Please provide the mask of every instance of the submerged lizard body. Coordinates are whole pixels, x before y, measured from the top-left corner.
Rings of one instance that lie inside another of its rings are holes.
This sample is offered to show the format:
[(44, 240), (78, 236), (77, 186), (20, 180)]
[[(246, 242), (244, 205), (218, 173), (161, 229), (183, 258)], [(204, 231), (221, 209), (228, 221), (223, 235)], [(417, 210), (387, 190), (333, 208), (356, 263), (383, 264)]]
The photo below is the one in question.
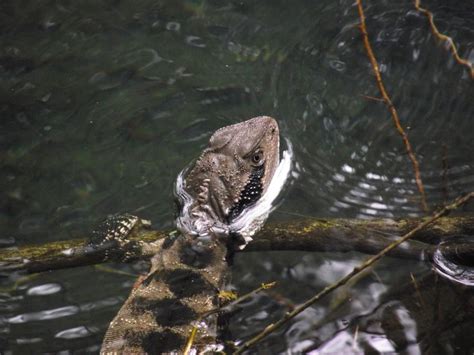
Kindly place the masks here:
[[(228, 249), (234, 247), (230, 241), (239, 232), (231, 230), (232, 222), (258, 201), (266, 191), (279, 163), (279, 134), (277, 122), (269, 117), (263, 116), (219, 129), (213, 134), (208, 145), (183, 181), (183, 191), (179, 192), (184, 206), (178, 224), (181, 234), (169, 237), (156, 243), (160, 250), (152, 259), (150, 272), (132, 292), (110, 325), (104, 338), (101, 353), (146, 353), (150, 354), (182, 351), (195, 323), (206, 313), (219, 307), (218, 294), (226, 282), (228, 266), (226, 260)], [(199, 327), (192, 346), (198, 351), (206, 351), (207, 338), (216, 339), (216, 315), (207, 318)], [(251, 228), (259, 228), (264, 221), (260, 222)]]

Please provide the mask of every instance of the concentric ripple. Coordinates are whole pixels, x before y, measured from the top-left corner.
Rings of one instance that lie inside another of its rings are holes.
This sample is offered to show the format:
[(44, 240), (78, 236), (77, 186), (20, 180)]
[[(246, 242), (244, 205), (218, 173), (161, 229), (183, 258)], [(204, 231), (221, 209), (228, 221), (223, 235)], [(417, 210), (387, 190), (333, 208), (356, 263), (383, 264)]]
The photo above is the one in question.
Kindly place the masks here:
[[(291, 117), (287, 124), (292, 135), (299, 136), (295, 141), (295, 154), (302, 171), (301, 191), (304, 201), (300, 206), (308, 205), (308, 193), (313, 203), (309, 202), (313, 214), (319, 214), (362, 218), (387, 217), (413, 217), (423, 215), (421, 196), (415, 181), (415, 170), (409, 158), (401, 136), (394, 125), (388, 108), (382, 101), (366, 55), (353, 27), (349, 26), (333, 30), (334, 36), (327, 43), (311, 42), (311, 38), (316, 38), (321, 27), (314, 26), (294, 48), (278, 73), (275, 95), (285, 116)], [(473, 121), (465, 118), (474, 116), (474, 106), (466, 97), (473, 94), (472, 82), (465, 77), (464, 69), (454, 65), (449, 53), (440, 49), (433, 41), (424, 17), (409, 12), (399, 3), (389, 12), (384, 5), (378, 4), (368, 9), (368, 15), (376, 11), (369, 30), (385, 85), (397, 110), (418, 162), (429, 208), (433, 210), (465, 192), (474, 190), (474, 149), (471, 143), (474, 139)], [(339, 20), (349, 22), (355, 14), (347, 11)], [(459, 37), (469, 44), (469, 36), (462, 31), (464, 37)], [(402, 65), (399, 58), (404, 58), (411, 65)], [(450, 83), (453, 76), (459, 78), (454, 86)]]
[(448, 239), (446, 242), (440, 243), (433, 256), (433, 266), (435, 271), (442, 276), (454, 282), (469, 286), (474, 286), (474, 238), (467, 236), (457, 236)]

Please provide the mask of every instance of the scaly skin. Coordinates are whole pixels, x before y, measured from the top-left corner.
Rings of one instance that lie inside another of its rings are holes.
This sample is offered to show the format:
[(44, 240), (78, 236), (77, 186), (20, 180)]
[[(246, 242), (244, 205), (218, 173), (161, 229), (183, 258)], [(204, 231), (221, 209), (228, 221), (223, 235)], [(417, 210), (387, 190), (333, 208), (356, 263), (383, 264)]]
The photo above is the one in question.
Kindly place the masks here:
[[(195, 322), (203, 315), (219, 306), (218, 294), (225, 284), (228, 272), (226, 258), (230, 235), (215, 232), (215, 225), (225, 226), (261, 197), (268, 187), (279, 161), (279, 136), (277, 122), (269, 117), (258, 117), (247, 121), (219, 129), (211, 138), (209, 144), (186, 177), (184, 188), (192, 199), (187, 216), (192, 220), (185, 224), (178, 223), (182, 233), (158, 243), (160, 251), (152, 258), (151, 270), (130, 295), (108, 328), (101, 350), (103, 354), (118, 353), (129, 354), (182, 352)], [(216, 339), (216, 315), (205, 318), (205, 324), (199, 328), (192, 347), (201, 352)]]

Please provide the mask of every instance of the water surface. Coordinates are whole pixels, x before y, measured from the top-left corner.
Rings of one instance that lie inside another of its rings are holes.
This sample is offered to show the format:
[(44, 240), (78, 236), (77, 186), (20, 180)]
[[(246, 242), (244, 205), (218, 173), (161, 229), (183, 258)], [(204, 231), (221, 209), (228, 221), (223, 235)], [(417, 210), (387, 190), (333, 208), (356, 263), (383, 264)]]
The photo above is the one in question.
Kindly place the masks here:
[[(177, 173), (200, 153), (214, 129), (261, 114), (277, 117), (282, 135), (292, 141), (295, 157), (294, 181), (272, 220), (294, 219), (299, 216), (369, 218), (423, 216), (410, 162), (384, 103), (371, 98), (379, 96), (359, 32), (357, 11), (352, 1), (115, 1), (2, 1), (0, 5), (0, 163), (0, 236), (2, 245), (40, 243), (86, 235), (100, 219), (111, 213), (130, 212), (152, 220), (156, 228), (172, 227), (175, 215), (172, 192)], [(425, 18), (416, 12), (411, 1), (364, 1), (369, 34), (388, 90), (406, 128), (420, 165), (429, 205), (433, 209), (460, 194), (473, 190), (474, 86), (465, 69), (454, 62), (449, 52), (432, 37)], [(429, 265), (387, 258), (357, 283), (323, 300), (259, 346), (260, 352), (343, 351), (440, 351), (445, 353), (473, 349), (469, 307), (460, 308), (459, 319), (440, 319), (444, 327), (427, 330), (419, 319), (435, 324), (431, 293), (407, 299), (402, 294), (412, 283), (411, 272), (422, 286), (440, 283), (438, 294), (448, 285), (432, 277)], [(135, 275), (147, 268), (141, 263), (130, 265), (106, 265), (120, 274), (92, 266), (25, 277), (11, 274), (2, 279), (0, 298), (0, 348), (9, 353), (48, 352), (97, 353), (107, 325), (128, 294)], [(233, 319), (233, 331), (237, 338), (247, 337), (350, 270), (365, 256), (360, 254), (288, 253), (245, 254), (236, 258), (233, 286), (242, 292), (256, 288), (262, 282), (278, 280), (279, 288), (254, 298)], [(466, 1), (444, 2), (431, 0), (422, 3), (433, 11), (439, 28), (454, 37), (462, 56), (474, 60), (474, 7)], [(422, 307), (425, 318), (413, 311)], [(472, 203), (461, 212), (473, 212)]]

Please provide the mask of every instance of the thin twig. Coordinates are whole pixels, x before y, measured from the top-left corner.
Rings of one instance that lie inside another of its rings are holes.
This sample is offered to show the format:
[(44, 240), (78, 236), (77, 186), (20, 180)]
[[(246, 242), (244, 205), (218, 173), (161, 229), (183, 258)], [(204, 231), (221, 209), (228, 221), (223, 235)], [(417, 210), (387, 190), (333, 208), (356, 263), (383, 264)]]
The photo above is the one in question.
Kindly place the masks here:
[(407, 233), (399, 239), (388, 246), (377, 254), (367, 259), (361, 264), (353, 269), (350, 273), (345, 276), (338, 281), (328, 286), (301, 305), (295, 308), (293, 311), (286, 313), (286, 315), (278, 321), (268, 326), (262, 331), (252, 338), (238, 347), (234, 354), (240, 354), (242, 353), (282, 326), (309, 307), (324, 296), (346, 283), (361, 272), (374, 264), (391, 250), (392, 250), (413, 236), (418, 232), (427, 226), (451, 211), (456, 209), (467, 202), (472, 198), (474, 198), (474, 191), (464, 196), (457, 198), (454, 202), (446, 206)]
[(384, 99), (383, 98), (379, 98), (367, 95), (362, 95), (362, 97), (363, 97), (370, 100), (379, 101), (384, 101)]
[(449, 194), (449, 184), (448, 175), (449, 167), (448, 163), (447, 152), (448, 148), (446, 143), (443, 143), (442, 146), (442, 192), (444, 201), (442, 202), (447, 203), (448, 198)]
[(359, 325), (357, 325), (355, 329), (353, 340), (353, 350), (355, 351), (357, 350), (356, 347), (357, 342), (358, 338), (359, 329)]
[(415, 0), (415, 8), (427, 16), (429, 21), (430, 27), (433, 34), (439, 39), (447, 43), (452, 53), (455, 60), (461, 65), (465, 66), (468, 70), (472, 79), (474, 79), (474, 68), (473, 64), (468, 60), (464, 59), (459, 56), (457, 48), (452, 38), (440, 32), (439, 31), (434, 22), (434, 17), (432, 13), (428, 10), (420, 6), (420, 0)]
[(237, 298), (231, 302), (221, 307), (211, 310), (207, 312), (201, 316), (201, 320), (213, 314), (221, 312), (232, 309), (234, 306), (248, 299), (254, 295), (264, 290), (268, 290), (276, 285), (275, 281), (268, 283), (262, 283), (261, 286)]
[(271, 282), (269, 283), (262, 283), (260, 287), (249, 292), (239, 297), (233, 301), (222, 307), (216, 308), (205, 313), (201, 315), (194, 325), (192, 329), (184, 350), (183, 353), (185, 355), (189, 355), (193, 343), (198, 329), (198, 324), (202, 322), (205, 318), (213, 314), (222, 312), (229, 309), (238, 304), (248, 299), (259, 292), (263, 290), (267, 290), (275, 286), (277, 282)]
[(421, 293), (420, 288), (416, 279), (412, 272), (411, 274), (410, 272), (410, 276), (415, 290), (418, 297), (420, 301), (420, 308), (426, 308), (426, 306)]
[[(196, 325), (192, 328), (190, 336), (186, 344), (186, 346), (183, 352), (184, 355), (188, 355), (189, 354), (193, 343), (197, 332), (198, 327)], [(201, 321), (201, 320), (202, 319), (198, 320)]]
[(396, 128), (402, 139), (414, 169), (416, 185), (421, 196), (421, 204), (424, 211), (427, 212), (428, 208), (426, 200), (426, 196), (419, 168), (419, 163), (414, 153), (407, 135), (400, 122), (400, 119), (397, 111), (387, 92), (382, 80), (378, 63), (376, 59), (369, 40), (367, 29), (366, 30), (365, 16), (362, 5), (361, 0), (357, 0), (358, 10), (360, 18), (360, 29), (362, 33), (365, 48), (373, 69), (376, 78), (376, 82), (383, 99), (389, 110)]
[(266, 283), (262, 283), (261, 286), (239, 297), (233, 301), (221, 308), (220, 310), (223, 310), (230, 309), (236, 305), (248, 299), (254, 295), (264, 290), (267, 290), (273, 288), (276, 284), (275, 280), (272, 282)]

